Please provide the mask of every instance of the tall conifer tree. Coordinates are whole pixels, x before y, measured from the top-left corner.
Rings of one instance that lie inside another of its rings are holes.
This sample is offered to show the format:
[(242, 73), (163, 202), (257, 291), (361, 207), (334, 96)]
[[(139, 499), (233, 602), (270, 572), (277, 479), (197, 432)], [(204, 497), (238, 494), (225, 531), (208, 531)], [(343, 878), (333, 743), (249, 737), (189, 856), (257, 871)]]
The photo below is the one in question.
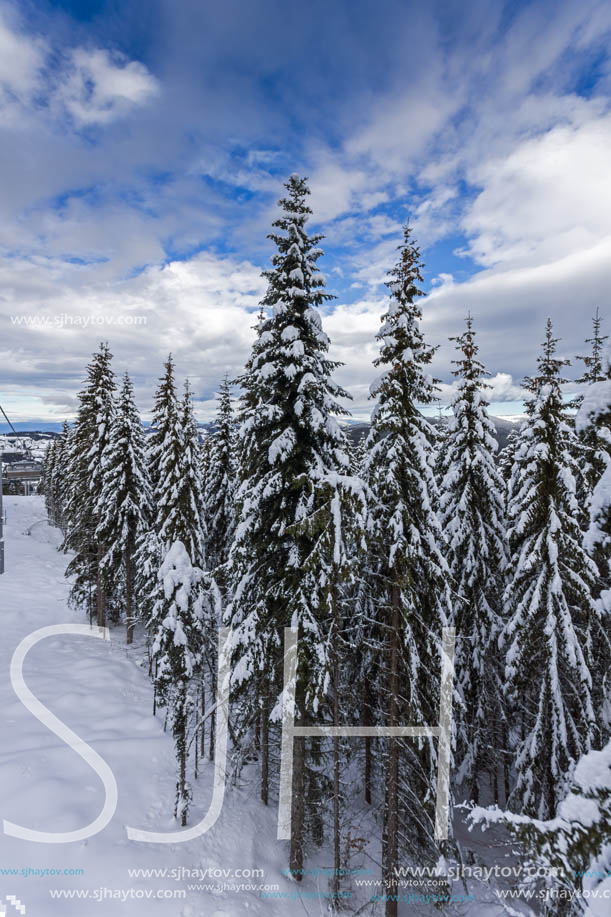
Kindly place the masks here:
[(538, 818), (550, 818), (566, 789), (563, 780), (581, 755), (589, 749), (595, 732), (591, 671), (591, 631), (597, 616), (592, 594), (598, 575), (596, 566), (583, 549), (576, 496), (575, 434), (563, 407), (561, 368), (569, 362), (555, 356), (557, 342), (549, 319), (537, 375), (524, 381), (530, 397), (527, 407), (528, 419), (522, 429), (510, 484), (508, 512), (510, 556), (505, 601), (506, 688), (521, 727), (516, 759), (517, 783), (513, 795), (513, 805)]
[(120, 584), (120, 597), (124, 605), (128, 644), (132, 642), (135, 622), (137, 614), (134, 601), (135, 557), (137, 541), (148, 532), (152, 519), (152, 495), (147, 470), (143, 430), (135, 403), (132, 383), (126, 371), (104, 455), (105, 475), (96, 510), (97, 523), (96, 536), (105, 547), (102, 565), (108, 576)]
[[(384, 725), (392, 726), (436, 723), (438, 716), (441, 631), (452, 617), (448, 569), (441, 550), (443, 538), (434, 509), (436, 490), (434, 475), (434, 431), (418, 408), (435, 400), (435, 385), (427, 370), (435, 349), (426, 345), (420, 326), (421, 310), (418, 304), (422, 281), (420, 255), (407, 227), (397, 266), (391, 271), (388, 283), (391, 299), (377, 336), (381, 352), (375, 364), (384, 370), (371, 391), (377, 398), (369, 438), (366, 480), (372, 492), (374, 533), (370, 540), (368, 567), (377, 584), (376, 633), (380, 648), (376, 677)], [(387, 881), (395, 880), (401, 851), (409, 850), (436, 860), (438, 853), (433, 837), (433, 814), (431, 801), (435, 799), (437, 750), (433, 739), (407, 740), (387, 739), (384, 818), (383, 873)], [(386, 917), (397, 915), (397, 901), (386, 901)]]
[(80, 406), (70, 442), (68, 497), (66, 508), (67, 523), (64, 548), (75, 553), (67, 568), (66, 575), (74, 578), (70, 594), (72, 603), (89, 609), (90, 617), (95, 613), (98, 625), (105, 626), (107, 605), (112, 592), (112, 583), (105, 575), (102, 562), (106, 547), (95, 537), (98, 520), (97, 509), (104, 482), (105, 466), (103, 457), (108, 443), (114, 412), (115, 379), (111, 366), (112, 356), (106, 343), (102, 343), (87, 369), (87, 377), (84, 388), (79, 395)]
[(457, 595), (455, 617), (457, 636), (455, 665), (464, 709), (455, 713), (458, 721), (457, 782), (468, 781), (471, 798), (478, 802), (479, 782), (484, 771), (496, 775), (497, 763), (490, 756), (490, 750), (502, 746), (500, 731), (503, 706), (501, 702), (502, 676), (495, 660), (495, 645), (501, 629), (503, 574), (506, 559), (504, 506), (505, 502), (505, 486), (495, 463), (495, 454), (498, 449), (494, 425), (488, 416), (484, 382), (485, 368), (479, 359), (472, 318), (468, 316), (464, 333), (453, 339), (460, 354), (454, 373), (459, 379), (458, 390), (452, 404), (454, 414), (444, 440), (441, 464), (442, 475), (440, 510), (441, 523), (447, 542), (446, 555)]
[[(327, 357), (329, 340), (322, 330), (318, 308), (331, 298), (318, 268), (320, 235), (309, 235), (306, 226), (311, 211), (306, 202), (309, 190), (304, 179), (291, 175), (271, 237), (276, 247), (271, 270), (265, 272), (269, 286), (262, 305), (272, 313), (259, 322), (254, 348), (241, 381), (244, 392), (241, 400), (240, 429), (241, 482), (237, 494), (239, 516), (231, 560), (234, 597), (227, 614), (235, 635), (234, 687), (241, 698), (242, 721), (253, 727), (260, 716), (262, 763), (262, 800), (267, 803), (269, 791), (269, 724), (271, 708), (278, 719), (283, 638), (282, 627), (290, 625), (300, 628), (296, 717), (301, 724), (322, 715), (331, 667), (329, 634), (332, 606), (330, 543), (325, 537), (339, 488), (337, 476), (349, 472), (349, 456), (345, 437), (333, 415), (346, 413), (337, 400), (345, 394), (330, 378), (337, 365)], [(302, 868), (306, 830), (317, 840), (321, 838), (320, 770), (313, 761), (319, 742), (297, 738), (294, 744), (294, 773), (290, 865), (296, 870)]]

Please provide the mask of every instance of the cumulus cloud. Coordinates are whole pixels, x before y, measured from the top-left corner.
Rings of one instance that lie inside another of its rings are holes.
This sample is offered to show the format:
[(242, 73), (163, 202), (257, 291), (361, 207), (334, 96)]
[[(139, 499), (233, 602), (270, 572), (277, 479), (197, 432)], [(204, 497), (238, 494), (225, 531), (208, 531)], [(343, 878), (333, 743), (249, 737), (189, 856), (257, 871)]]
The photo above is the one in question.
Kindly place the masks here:
[(58, 90), (58, 96), (78, 126), (105, 124), (126, 113), (134, 106), (146, 104), (158, 91), (158, 83), (145, 66), (137, 61), (132, 61), (103, 49), (88, 50), (77, 48), (72, 51), (68, 57), (66, 72)]
[(146, 104), (159, 90), (159, 83), (143, 64), (106, 49), (77, 47), (57, 50), (45, 37), (27, 32), (20, 23), (15, 8), (0, 4), (0, 125), (19, 130), (30, 124), (31, 118), (43, 120), (63, 108), (77, 127), (107, 124), (116, 118), (125, 115), (134, 107)]
[[(202, 253), (188, 262), (175, 262), (147, 268), (137, 276), (115, 283), (90, 283), (86, 267), (45, 260), (0, 266), (0, 282), (3, 292), (0, 308), (4, 330), (0, 347), (0, 389), (27, 399), (41, 394), (41, 379), (51, 404), (63, 408), (73, 402), (90, 355), (101, 340), (109, 339), (118, 372), (128, 367), (134, 378), (142, 410), (150, 410), (154, 381), (168, 352), (175, 354), (180, 374), (190, 376), (197, 399), (210, 402), (225, 372), (236, 375), (245, 362), (253, 337), (254, 313), (266, 287), (258, 268), (249, 262)], [(37, 317), (37, 324), (14, 321), (15, 317)], [(62, 353), (61, 361), (49, 356)], [(3, 282), (10, 276), (11, 286)]]
[[(100, 336), (98, 328), (26, 329), (10, 325), (11, 313), (147, 314), (147, 327), (114, 328), (108, 333), (119, 367), (133, 370), (142, 407), (146, 408), (162, 358), (172, 347), (183, 372), (191, 375), (204, 412), (224, 371), (238, 372), (250, 348), (252, 315), (263, 289), (258, 267), (268, 262), (268, 231), (284, 175), (297, 169), (310, 177), (315, 218), (327, 235), (321, 267), (341, 296), (324, 314), (335, 357), (347, 364), (337, 375), (355, 396), (355, 413), (364, 416), (377, 348), (374, 338), (386, 302), (383, 281), (394, 263), (403, 221), (409, 216), (425, 260), (437, 275), (423, 307), (426, 338), (440, 347), (432, 368), (452, 393), (450, 336), (460, 332), (467, 309), (474, 313), (483, 359), (492, 373), (492, 400), (519, 399), (519, 379), (533, 371), (546, 316), (553, 316), (564, 355), (582, 351), (590, 313), (607, 302), (611, 273), (611, 194), (606, 162), (611, 139), (608, 42), (611, 8), (598, 0), (553, 3), (502, 10), (483, 2), (461, 7), (456, 22), (440, 24), (449, 4), (393, 5), (394, 17), (371, 16), (352, 33), (352, 5), (313, 3), (298, 32), (291, 17), (279, 16), (261, 31), (256, 13), (233, 0), (213, 15), (199, 3), (186, 1), (179, 17), (168, 0), (152, 5), (147, 63), (128, 53), (129, 18), (122, 7), (106, 36), (89, 23), (78, 32), (31, 31), (0, 1), (0, 209), (1, 368), (3, 389), (49, 400), (50, 410), (61, 412), (77, 392), (83, 367)], [(588, 90), (579, 91), (580, 67), (600, 59)], [(450, 262), (446, 265), (433, 247), (444, 240)], [(321, 35), (315, 24), (318, 12), (330, 26)], [(123, 52), (117, 50), (120, 23)]]

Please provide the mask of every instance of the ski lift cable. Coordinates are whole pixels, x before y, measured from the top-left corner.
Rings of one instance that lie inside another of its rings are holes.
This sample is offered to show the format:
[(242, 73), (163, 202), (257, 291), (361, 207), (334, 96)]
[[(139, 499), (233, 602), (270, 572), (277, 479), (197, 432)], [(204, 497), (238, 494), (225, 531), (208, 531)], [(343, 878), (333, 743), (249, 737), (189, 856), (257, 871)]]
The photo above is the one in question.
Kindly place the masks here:
[[(26, 456), (26, 457), (31, 458), (32, 456), (31, 448), (27, 444), (26, 437), (20, 437), (21, 443), (20, 447)], [(15, 429), (13, 425), (1, 404), (0, 405), (0, 411), (4, 417), (10, 428), (17, 438), (19, 435)]]

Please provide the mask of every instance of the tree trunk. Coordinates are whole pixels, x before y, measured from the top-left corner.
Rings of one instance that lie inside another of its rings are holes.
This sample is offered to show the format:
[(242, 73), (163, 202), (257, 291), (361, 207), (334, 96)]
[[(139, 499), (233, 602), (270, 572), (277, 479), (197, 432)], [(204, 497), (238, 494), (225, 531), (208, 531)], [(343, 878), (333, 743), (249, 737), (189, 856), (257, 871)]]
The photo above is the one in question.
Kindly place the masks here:
[[(396, 898), (397, 890), (395, 870), (398, 866), (398, 849), (399, 835), (398, 812), (399, 780), (399, 745), (398, 740), (390, 737), (387, 764), (386, 794), (384, 813), (384, 833), (383, 874), (386, 885), (385, 891), (387, 896), (385, 912), (385, 917), (397, 917), (398, 911), (397, 901), (389, 898)], [(392, 609), (390, 643), (389, 698), (389, 726), (399, 726), (399, 668), (400, 628), (400, 596), (398, 584), (392, 583)]]
[(201, 683), (201, 717), (202, 721), (200, 737), (200, 751), (202, 759), (204, 758), (205, 750), (205, 723), (206, 701), (205, 680), (205, 676), (202, 676)]
[(102, 545), (97, 545), (97, 552), (96, 587), (96, 609), (97, 623), (99, 627), (106, 627), (106, 598), (103, 581), (102, 566), (101, 567), (104, 551)]
[[(364, 786), (364, 795), (366, 804), (371, 804), (372, 796), (371, 792), (372, 780), (372, 741), (371, 737), (365, 737)], [(366, 683), (363, 690), (363, 725), (368, 727), (372, 725), (371, 707), (370, 704), (371, 699), (369, 687)]]
[[(302, 881), (302, 876), (304, 857), (303, 843), (305, 804), (305, 738), (297, 735), (294, 740), (291, 822), (290, 861), (289, 865), (294, 879), (298, 881)], [(304, 711), (304, 689), (297, 676), (296, 695), (296, 711)], [(302, 720), (301, 715), (298, 720)]]
[(134, 587), (134, 572), (133, 565), (134, 543), (133, 533), (129, 532), (127, 539), (125, 561), (126, 593), (126, 641), (128, 645), (133, 643), (134, 625), (133, 601)]
[[(337, 910), (339, 899), (340, 886), (341, 852), (340, 797), (341, 788), (340, 783), (340, 739), (337, 735), (333, 737), (333, 782), (334, 786), (333, 805), (333, 835), (334, 857), (334, 870), (332, 888), (334, 895), (333, 907)], [(339, 690), (340, 686), (339, 671), (339, 633), (340, 629), (339, 612), (339, 604), (337, 600), (336, 590), (334, 587), (333, 592), (334, 639), (332, 647), (333, 659), (332, 677), (333, 681), (333, 726), (340, 727), (340, 705)]]
[(266, 682), (263, 688), (262, 707), (260, 716), (261, 728), (261, 800), (264, 805), (268, 805), (269, 795), (269, 687)]

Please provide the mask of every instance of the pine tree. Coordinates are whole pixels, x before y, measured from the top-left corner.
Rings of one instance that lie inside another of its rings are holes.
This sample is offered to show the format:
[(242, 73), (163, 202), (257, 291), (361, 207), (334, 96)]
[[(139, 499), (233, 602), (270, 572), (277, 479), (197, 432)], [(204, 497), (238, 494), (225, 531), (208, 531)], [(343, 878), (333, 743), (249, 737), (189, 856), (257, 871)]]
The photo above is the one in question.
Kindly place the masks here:
[(169, 710), (177, 762), (177, 777), (174, 816), (180, 818), (182, 826), (186, 825), (192, 793), (187, 778), (187, 767), (189, 738), (188, 727), (194, 708), (192, 685), (201, 668), (202, 656), (202, 633), (205, 614), (204, 603), (205, 588), (203, 571), (192, 563), (184, 543), (179, 539), (172, 542), (166, 550), (158, 575), (157, 591), (153, 608), (153, 620), (154, 634), (152, 654), (156, 664), (155, 684), (158, 700)]
[(162, 474), (161, 464), (164, 446), (173, 443), (178, 436), (173, 463), (177, 469), (179, 454), (182, 449), (182, 432), (179, 426), (179, 409), (175, 386), (174, 363), (170, 354), (164, 366), (164, 373), (160, 380), (155, 398), (151, 429), (146, 441), (146, 459), (153, 500), (153, 525), (149, 527), (148, 531), (142, 532), (138, 540), (136, 558), (136, 593), (138, 605), (144, 620), (149, 621), (152, 614), (152, 607), (157, 586), (157, 576), (162, 560), (162, 545), (160, 537), (160, 529), (165, 517), (165, 512), (160, 509), (159, 502), (161, 498)]
[(499, 453), (498, 467), (502, 477), (506, 485), (509, 484), (515, 459), (515, 454), (519, 443), (522, 424), (520, 423), (513, 427), (508, 434), (506, 445)]
[(150, 479), (154, 491), (158, 487), (162, 474), (160, 466), (162, 451), (167, 437), (171, 437), (176, 428), (178, 412), (179, 411), (175, 383), (175, 368), (171, 353), (164, 365), (164, 375), (160, 378), (158, 388), (156, 392), (150, 433), (147, 444), (147, 459)]
[(53, 477), (58, 458), (59, 446), (59, 440), (55, 438), (50, 442), (45, 454), (43, 462), (42, 483), (42, 488), (39, 486), (39, 493), (44, 494), (48, 521), (50, 525), (57, 525), (57, 521), (58, 509), (55, 503), (55, 495), (53, 491)]
[(70, 469), (71, 444), (74, 431), (66, 420), (62, 426), (62, 431), (57, 441), (56, 452), (53, 469), (51, 475), (50, 484), (54, 509), (54, 517), (55, 523), (64, 533), (66, 526), (66, 508), (69, 495)]
[(159, 476), (155, 488), (155, 546), (161, 559), (156, 575), (149, 628), (152, 635), (152, 660), (157, 700), (168, 709), (176, 749), (177, 773), (175, 814), (184, 826), (187, 822), (191, 793), (187, 778), (189, 723), (196, 710), (195, 700), (206, 649), (214, 639), (213, 627), (216, 622), (213, 591), (205, 572), (205, 532), (201, 483), (201, 460), (190, 390), (187, 382), (182, 405), (178, 405), (175, 395), (171, 362), (169, 360), (156, 404), (156, 415), (164, 435), (155, 454)]
[(97, 523), (96, 538), (106, 546), (102, 566), (108, 577), (121, 584), (121, 598), (124, 603), (128, 645), (132, 642), (136, 613), (134, 606), (135, 554), (138, 540), (147, 533), (151, 522), (152, 496), (147, 470), (143, 430), (134, 400), (133, 388), (129, 375), (125, 373), (115, 416), (112, 423), (104, 455), (105, 471), (104, 480), (96, 510)]
[(603, 365), (602, 378), (598, 372), (584, 394), (576, 420), (576, 428), (583, 441), (592, 445), (594, 453), (600, 461), (600, 466), (593, 462), (590, 467), (592, 473), (591, 482), (593, 486), (589, 507), (588, 528), (585, 535), (584, 544), (586, 550), (596, 563), (600, 575), (594, 591), (598, 616), (597, 626), (598, 636), (593, 635), (592, 646), (594, 662), (592, 671), (597, 718), (601, 733), (601, 740), (608, 738), (611, 730), (611, 517), (611, 366), (608, 357)]
[(103, 459), (114, 414), (114, 392), (116, 387), (111, 366), (112, 356), (106, 343), (102, 343), (88, 367), (85, 387), (79, 395), (80, 405), (73, 433), (70, 438), (68, 497), (66, 505), (66, 531), (63, 549), (75, 552), (67, 568), (66, 575), (74, 578), (69, 598), (75, 606), (88, 608), (91, 620), (94, 608), (98, 625), (105, 626), (108, 600), (112, 597), (112, 582), (105, 578), (102, 562), (106, 547), (95, 536), (98, 519), (96, 512), (104, 482), (105, 467)]
[(207, 530), (207, 554), (209, 569), (219, 571), (215, 575), (217, 579), (224, 579), (226, 574), (223, 569), (227, 563), (235, 528), (235, 510), (234, 503), (237, 474), (236, 435), (231, 395), (231, 386), (226, 375), (220, 389), (218, 407), (214, 431), (207, 437), (204, 485), (204, 502)]
[(559, 803), (556, 817), (545, 821), (492, 808), (476, 808), (469, 814), (472, 821), (483, 825), (504, 824), (523, 848), (523, 874), (546, 876), (546, 886), (556, 888), (556, 895), (543, 905), (543, 912), (551, 917), (582, 914), (588, 908), (582, 892), (586, 888), (592, 898), (605, 895), (602, 887), (611, 875), (611, 848), (608, 841), (611, 836), (611, 741), (601, 750), (592, 750), (580, 759), (571, 775), (570, 788)]
[[(582, 505), (585, 512), (585, 523), (589, 525), (589, 512), (593, 493), (611, 458), (611, 437), (609, 433), (609, 424), (587, 423), (577, 431), (582, 452), (579, 458), (583, 483), (583, 496)], [(600, 334), (602, 319), (597, 311), (593, 321), (593, 336), (585, 341), (591, 345), (591, 353), (587, 356), (577, 356), (585, 365), (585, 372), (576, 382), (585, 387), (597, 386), (608, 378), (605, 370), (604, 349), (608, 336)], [(572, 405), (579, 409), (583, 405), (587, 390), (576, 397)]]
[[(323, 715), (332, 662), (329, 640), (337, 566), (329, 556), (332, 513), (341, 487), (338, 477), (349, 473), (349, 456), (344, 434), (332, 415), (346, 413), (336, 399), (346, 394), (330, 379), (337, 365), (327, 357), (328, 339), (322, 331), (318, 307), (331, 298), (317, 267), (321, 235), (308, 236), (306, 224), (311, 212), (305, 201), (309, 192), (306, 181), (293, 174), (286, 185), (287, 195), (280, 202), (281, 213), (270, 236), (276, 247), (271, 270), (264, 272), (269, 286), (262, 305), (273, 313), (260, 320), (251, 356), (241, 380), (240, 440), (241, 482), (237, 491), (238, 521), (231, 557), (233, 599), (226, 616), (234, 629), (234, 688), (241, 715), (243, 736), (261, 722), (262, 800), (268, 802), (269, 784), (270, 709), (275, 705), (274, 718), (278, 718), (282, 652), (282, 627), (290, 625), (300, 628), (295, 721), (305, 723)], [(319, 741), (296, 738), (294, 745), (294, 772), (290, 864), (293, 869), (301, 869), (307, 831), (316, 840), (322, 839), (321, 773), (316, 764)]]
[[(439, 694), (439, 650), (442, 627), (452, 619), (448, 568), (441, 551), (442, 537), (435, 511), (436, 487), (434, 476), (434, 432), (418, 407), (434, 402), (434, 382), (426, 371), (435, 349), (426, 345), (419, 324), (422, 314), (416, 300), (422, 295), (420, 254), (406, 227), (398, 265), (390, 272), (389, 287), (391, 300), (377, 336), (381, 352), (375, 364), (385, 370), (371, 390), (378, 400), (372, 415), (366, 480), (372, 492), (374, 532), (369, 545), (369, 573), (377, 584), (375, 637), (378, 643), (377, 671), (370, 675), (376, 681), (385, 725), (429, 724), (437, 721)], [(383, 873), (386, 880), (394, 882), (401, 849), (436, 859), (431, 801), (435, 799), (436, 775), (436, 749), (433, 739), (407, 740), (388, 740), (385, 782)], [(397, 902), (387, 900), (386, 917), (397, 915)]]
[(441, 524), (448, 543), (446, 556), (458, 596), (455, 617), (457, 636), (455, 663), (458, 683), (465, 709), (458, 713), (457, 782), (468, 781), (471, 798), (478, 802), (480, 778), (487, 770), (496, 783), (497, 761), (490, 757), (490, 750), (499, 746), (502, 713), (501, 692), (501, 674), (496, 664), (494, 648), (501, 629), (502, 575), (506, 560), (504, 505), (506, 488), (495, 463), (495, 454), (498, 448), (494, 425), (488, 416), (484, 382), (485, 368), (479, 359), (471, 315), (466, 318), (466, 332), (452, 339), (462, 356), (453, 362), (458, 367), (453, 374), (459, 378), (458, 391), (452, 403), (454, 416), (444, 440), (441, 463), (442, 479), (440, 509)]
[(510, 484), (508, 510), (510, 557), (504, 601), (507, 621), (503, 640), (506, 650), (506, 688), (522, 728), (516, 760), (517, 782), (511, 799), (526, 813), (541, 818), (551, 817), (566, 788), (562, 779), (581, 755), (589, 749), (595, 729), (592, 697), (591, 661), (592, 629), (596, 616), (592, 593), (599, 571), (583, 549), (575, 494), (577, 469), (574, 457), (574, 433), (563, 408), (561, 368), (569, 362), (555, 357), (557, 342), (549, 319), (542, 354), (538, 360), (538, 375), (524, 381), (531, 398), (527, 405), (528, 420), (523, 428)]

